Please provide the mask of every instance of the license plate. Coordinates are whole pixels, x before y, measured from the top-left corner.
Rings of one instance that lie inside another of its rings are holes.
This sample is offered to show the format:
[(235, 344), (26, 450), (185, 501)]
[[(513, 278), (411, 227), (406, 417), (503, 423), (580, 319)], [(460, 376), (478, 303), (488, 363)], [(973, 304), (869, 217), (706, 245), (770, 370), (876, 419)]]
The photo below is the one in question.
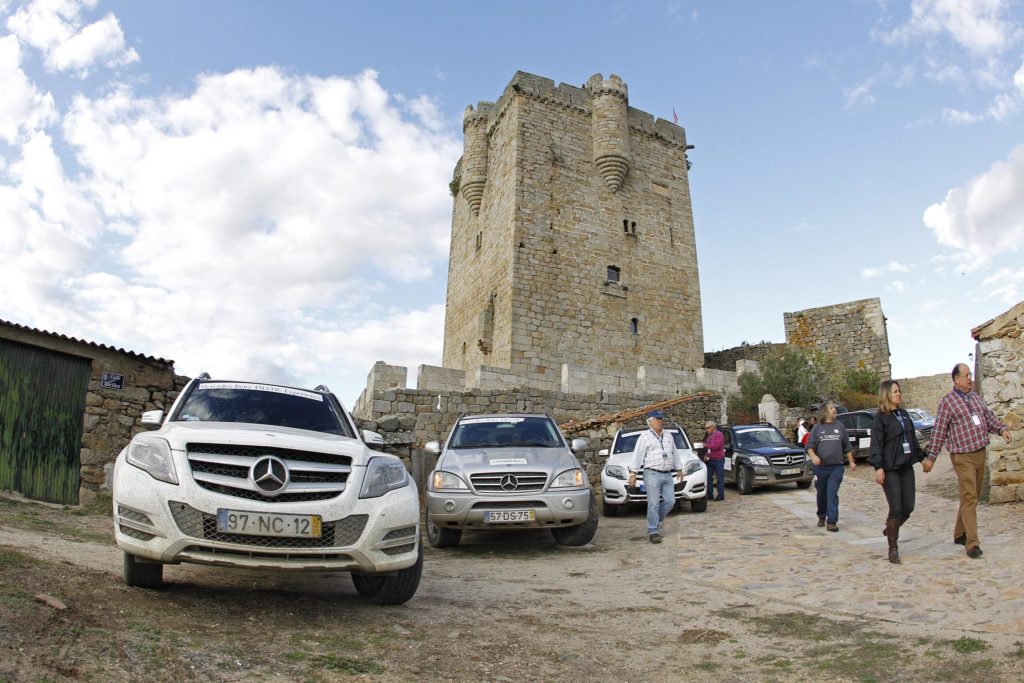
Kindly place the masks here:
[(303, 515), (260, 513), (226, 509), (217, 509), (217, 532), (247, 535), (281, 537), (319, 538), (321, 534), (322, 518), (318, 515)]
[(484, 523), (504, 523), (531, 522), (536, 520), (535, 514), (535, 510), (503, 510), (499, 511), (488, 511), (484, 512)]
[(800, 468), (793, 468), (789, 469), (785, 469), (780, 471), (780, 475), (785, 476), (798, 474), (803, 470)]

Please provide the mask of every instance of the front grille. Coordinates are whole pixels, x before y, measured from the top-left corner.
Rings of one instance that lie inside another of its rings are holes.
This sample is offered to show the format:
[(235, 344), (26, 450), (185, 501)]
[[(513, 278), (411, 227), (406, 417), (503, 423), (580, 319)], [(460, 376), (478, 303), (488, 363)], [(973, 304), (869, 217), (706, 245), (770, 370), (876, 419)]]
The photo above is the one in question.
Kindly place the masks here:
[(471, 483), (478, 492), (491, 493), (517, 493), (527, 491), (541, 491), (547, 483), (547, 475), (542, 472), (497, 472), (471, 475)]
[(118, 509), (118, 516), (124, 519), (141, 524), (152, 526), (152, 522), (149, 517), (143, 513), (128, 507), (119, 504)]
[[(328, 453), (295, 450), (276, 447), (201, 443), (189, 443), (186, 448), (193, 478), (199, 486), (211, 491), (244, 499), (272, 503), (285, 503), (324, 500), (336, 497), (344, 490), (351, 471), (351, 458)], [(255, 484), (251, 476), (252, 467), (264, 456), (272, 456), (284, 462), (288, 472), (288, 485), (276, 495), (268, 495)]]
[(795, 455), (781, 455), (769, 457), (769, 461), (773, 466), (780, 467), (784, 467), (803, 466), (805, 461), (805, 456), (801, 454)]
[(151, 540), (156, 537), (152, 534), (144, 532), (120, 523), (119, 528), (122, 533), (128, 536), (144, 541)]
[(500, 510), (505, 509), (540, 508), (547, 508), (547, 504), (543, 501), (533, 500), (517, 500), (513, 501), (500, 501), (496, 502), (486, 501), (473, 502), (472, 509)]
[(368, 522), (368, 515), (352, 515), (342, 519), (321, 524), (321, 538), (288, 538), (222, 533), (217, 530), (217, 521), (214, 515), (205, 514), (184, 503), (173, 501), (168, 503), (172, 516), (181, 532), (191, 537), (260, 548), (282, 549), (326, 548), (352, 545), (358, 540)]
[(383, 552), (388, 555), (391, 556), (402, 554), (411, 551), (415, 549), (415, 543), (410, 544), (402, 545), (383, 549)]

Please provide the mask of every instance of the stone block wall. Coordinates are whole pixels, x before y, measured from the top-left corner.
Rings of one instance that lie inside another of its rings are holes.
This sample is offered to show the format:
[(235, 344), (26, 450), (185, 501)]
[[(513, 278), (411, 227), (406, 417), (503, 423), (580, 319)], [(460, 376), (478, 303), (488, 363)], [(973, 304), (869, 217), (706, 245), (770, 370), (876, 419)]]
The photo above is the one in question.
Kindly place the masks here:
[(743, 360), (761, 363), (774, 350), (780, 350), (786, 346), (781, 343), (762, 342), (757, 344), (743, 344), (739, 346), (714, 352), (705, 352), (704, 357), (704, 367), (728, 371), (734, 371), (737, 361)]
[(1012, 440), (1008, 445), (1001, 436), (993, 436), (989, 450), (990, 484), (989, 501), (995, 503), (1024, 501), (1024, 386), (1024, 300), (998, 317), (972, 330), (972, 335), (977, 341), (976, 383), (980, 385), (980, 392), (993, 412), (1008, 426)]
[(832, 356), (844, 367), (870, 369), (877, 373), (881, 380), (891, 378), (890, 353), (884, 315), (878, 297), (823, 307), (783, 313), (787, 344), (816, 349)]
[[(934, 416), (940, 399), (952, 389), (952, 375), (948, 372), (935, 375), (898, 379), (903, 397), (903, 405), (908, 408), (919, 408), (925, 410)], [(949, 369), (952, 370), (952, 362)]]

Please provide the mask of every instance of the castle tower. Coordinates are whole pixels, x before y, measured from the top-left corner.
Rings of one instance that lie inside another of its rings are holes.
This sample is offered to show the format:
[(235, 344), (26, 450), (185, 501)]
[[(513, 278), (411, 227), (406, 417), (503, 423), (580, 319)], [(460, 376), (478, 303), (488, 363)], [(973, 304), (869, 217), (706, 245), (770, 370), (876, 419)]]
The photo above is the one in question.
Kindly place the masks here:
[(690, 370), (703, 366), (703, 340), (698, 272), (686, 158), (687, 142), (683, 128), (628, 106), (628, 89), (619, 77), (592, 76), (584, 87), (573, 87), (519, 71), (495, 103), (482, 102), (464, 116), (465, 153), (456, 168), (443, 358), (443, 366), (467, 371), (467, 379), (482, 366), (508, 371), (530, 386), (559, 390), (565, 365), (595, 378), (636, 378), (638, 367)]

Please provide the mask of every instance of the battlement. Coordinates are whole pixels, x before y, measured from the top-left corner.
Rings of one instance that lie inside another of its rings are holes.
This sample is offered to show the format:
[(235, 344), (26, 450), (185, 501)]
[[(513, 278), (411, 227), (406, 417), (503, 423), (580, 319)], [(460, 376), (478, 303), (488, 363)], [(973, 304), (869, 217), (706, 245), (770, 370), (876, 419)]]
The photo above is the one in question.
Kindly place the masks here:
[(611, 74), (608, 80), (604, 79), (600, 73), (599, 73), (590, 77), (586, 84), (586, 88), (593, 97), (604, 95), (608, 95), (619, 98), (624, 102), (628, 102), (628, 87), (618, 75)]

